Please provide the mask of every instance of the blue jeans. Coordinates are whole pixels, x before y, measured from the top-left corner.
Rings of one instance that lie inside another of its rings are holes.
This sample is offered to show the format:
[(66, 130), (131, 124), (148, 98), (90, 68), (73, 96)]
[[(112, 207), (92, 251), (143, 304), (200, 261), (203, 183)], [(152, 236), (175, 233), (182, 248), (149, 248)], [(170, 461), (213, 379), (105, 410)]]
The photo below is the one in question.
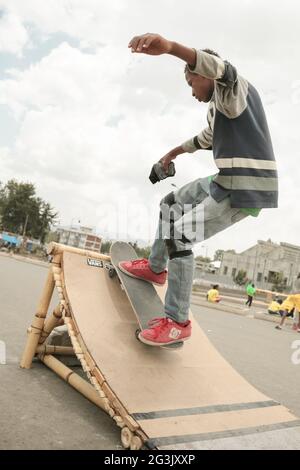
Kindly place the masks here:
[[(215, 201), (209, 193), (209, 178), (200, 178), (187, 184), (175, 192), (169, 194), (160, 203), (160, 215), (155, 240), (152, 246), (149, 261), (150, 266), (153, 271), (158, 273), (163, 271), (168, 266), (168, 286), (165, 298), (165, 312), (166, 316), (177, 322), (184, 322), (188, 320), (192, 287), (194, 275), (194, 257), (191, 251), (194, 245), (229, 227), (248, 216), (236, 208), (231, 208), (229, 196), (219, 202)], [(172, 256), (170, 256), (170, 245), (169, 240), (171, 240)]]

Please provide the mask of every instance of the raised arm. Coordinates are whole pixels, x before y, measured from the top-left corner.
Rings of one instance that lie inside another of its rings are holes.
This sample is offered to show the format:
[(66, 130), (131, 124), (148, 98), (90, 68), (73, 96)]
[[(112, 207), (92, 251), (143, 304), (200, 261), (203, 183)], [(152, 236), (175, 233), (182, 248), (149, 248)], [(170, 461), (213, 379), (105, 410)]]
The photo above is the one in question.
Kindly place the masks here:
[(196, 66), (196, 53), (195, 49), (184, 46), (173, 41), (168, 40), (157, 34), (147, 33), (143, 35), (133, 37), (128, 45), (133, 53), (141, 53), (150, 55), (154, 55), (169, 54), (178, 57), (184, 61), (192, 67)]
[(156, 55), (167, 54), (172, 55), (184, 61), (188, 64), (189, 70), (193, 73), (201, 75), (204, 77), (218, 81), (222, 85), (233, 88), (237, 80), (237, 73), (235, 68), (231, 64), (216, 56), (208, 53), (202, 50), (197, 50), (185, 46), (174, 41), (170, 41), (158, 34), (151, 33), (147, 33), (139, 36), (135, 36), (129, 43), (128, 46), (133, 53), (141, 53), (151, 55)]

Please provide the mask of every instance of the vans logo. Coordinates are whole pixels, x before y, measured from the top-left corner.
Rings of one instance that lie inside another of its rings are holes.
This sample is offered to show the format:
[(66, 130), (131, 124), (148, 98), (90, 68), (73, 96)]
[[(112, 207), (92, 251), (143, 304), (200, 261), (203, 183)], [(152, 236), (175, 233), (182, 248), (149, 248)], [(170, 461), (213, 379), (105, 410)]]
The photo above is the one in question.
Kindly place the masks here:
[(87, 258), (87, 264), (90, 266), (96, 267), (103, 268), (104, 264), (103, 266), (103, 261), (97, 259)]

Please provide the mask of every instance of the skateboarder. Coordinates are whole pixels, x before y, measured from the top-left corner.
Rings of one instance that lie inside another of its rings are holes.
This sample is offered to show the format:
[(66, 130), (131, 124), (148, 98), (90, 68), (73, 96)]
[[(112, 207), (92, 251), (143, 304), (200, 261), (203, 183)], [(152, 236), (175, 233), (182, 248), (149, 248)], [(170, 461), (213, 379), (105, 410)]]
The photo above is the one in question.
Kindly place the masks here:
[[(215, 162), (219, 171), (215, 176), (197, 179), (177, 190), (166, 195), (161, 202), (158, 228), (149, 259), (121, 262), (119, 267), (129, 275), (158, 284), (164, 284), (168, 275), (168, 287), (165, 298), (165, 318), (150, 322), (149, 327), (140, 333), (140, 340), (154, 346), (187, 339), (191, 336), (191, 323), (188, 317), (194, 268), (193, 245), (208, 238), (250, 215), (257, 217), (261, 208), (277, 208), (278, 190), (276, 165), (265, 115), (261, 101), (257, 91), (248, 81), (238, 74), (236, 68), (212, 50), (196, 50), (166, 39), (157, 34), (148, 33), (133, 38), (128, 45), (132, 52), (153, 55), (169, 54), (185, 61), (185, 80), (192, 90), (192, 96), (200, 102), (208, 103), (208, 126), (198, 135), (169, 151), (160, 161), (167, 171), (170, 162), (183, 153), (192, 153), (200, 149), (212, 150)], [(166, 270), (168, 262), (168, 274)]]

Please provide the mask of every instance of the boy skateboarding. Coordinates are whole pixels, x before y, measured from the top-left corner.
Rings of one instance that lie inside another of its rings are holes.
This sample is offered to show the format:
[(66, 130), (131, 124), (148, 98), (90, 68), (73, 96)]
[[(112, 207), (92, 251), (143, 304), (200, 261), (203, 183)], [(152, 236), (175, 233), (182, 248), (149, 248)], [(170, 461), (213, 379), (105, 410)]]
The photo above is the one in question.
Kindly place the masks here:
[(278, 188), (276, 165), (266, 118), (258, 92), (249, 82), (238, 74), (234, 66), (219, 57), (217, 53), (208, 49), (196, 50), (168, 40), (157, 34), (149, 33), (132, 38), (128, 46), (132, 52), (153, 55), (169, 54), (185, 61), (185, 80), (192, 90), (192, 96), (200, 102), (208, 103), (207, 127), (196, 136), (171, 150), (161, 158), (160, 163), (167, 173), (171, 163), (179, 154), (192, 153), (201, 149), (212, 150), (215, 163), (219, 171), (215, 176), (200, 178), (167, 195), (161, 200), (159, 223), (149, 259), (128, 260), (120, 263), (119, 268), (129, 275), (162, 286), (168, 277), (168, 286), (165, 298), (165, 317), (151, 320), (148, 329), (143, 329), (138, 338), (146, 344), (157, 346), (187, 340), (191, 335), (191, 323), (188, 317), (194, 269), (194, 259), (192, 249), (195, 244), (214, 235), (250, 215), (257, 217), (262, 208), (277, 208)]

